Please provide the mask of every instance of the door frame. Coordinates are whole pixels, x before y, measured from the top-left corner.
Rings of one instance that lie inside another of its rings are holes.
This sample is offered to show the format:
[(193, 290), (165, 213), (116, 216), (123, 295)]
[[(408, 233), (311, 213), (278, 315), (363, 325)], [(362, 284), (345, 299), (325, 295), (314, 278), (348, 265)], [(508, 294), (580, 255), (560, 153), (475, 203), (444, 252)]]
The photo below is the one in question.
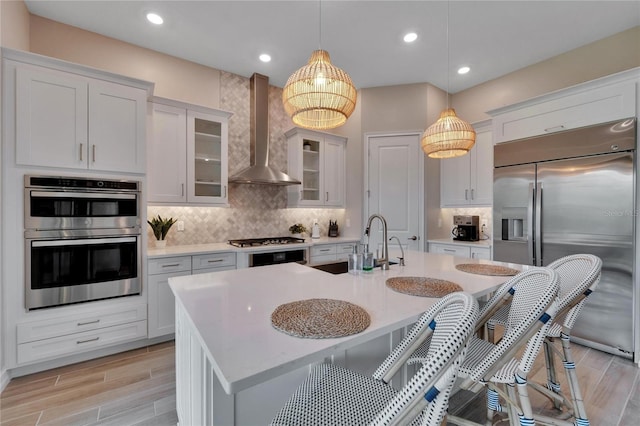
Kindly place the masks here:
[[(369, 168), (370, 146), (370, 139), (380, 137), (416, 136), (419, 143), (423, 130), (415, 130), (413, 131), (383, 132), (366, 132), (363, 136), (363, 166), (364, 172), (363, 193), (362, 224), (365, 226), (370, 215), (369, 208), (369, 199), (370, 195), (369, 182)], [(418, 235), (419, 241), (418, 247), (422, 248), (422, 251), (426, 251), (425, 209), (424, 191), (425, 189), (425, 158), (423, 157), (419, 164), (419, 185), (418, 189), (419, 223)]]

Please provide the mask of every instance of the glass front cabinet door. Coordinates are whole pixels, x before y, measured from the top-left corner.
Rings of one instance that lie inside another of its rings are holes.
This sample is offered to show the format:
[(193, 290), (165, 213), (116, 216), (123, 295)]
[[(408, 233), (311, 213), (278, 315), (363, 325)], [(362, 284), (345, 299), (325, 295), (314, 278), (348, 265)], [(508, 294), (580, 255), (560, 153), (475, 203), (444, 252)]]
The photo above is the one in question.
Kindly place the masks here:
[(288, 173), (293, 177), (301, 181), (303, 185), (293, 185), (288, 187), (288, 206), (303, 206), (344, 207), (345, 189), (345, 172), (346, 138), (337, 135), (297, 128), (293, 128), (285, 134), (288, 141)]
[(228, 165), (227, 161), (228, 151), (228, 122), (226, 117), (212, 115), (194, 111), (187, 111), (187, 177), (188, 184), (187, 197), (190, 202), (203, 203), (226, 203), (228, 195)]

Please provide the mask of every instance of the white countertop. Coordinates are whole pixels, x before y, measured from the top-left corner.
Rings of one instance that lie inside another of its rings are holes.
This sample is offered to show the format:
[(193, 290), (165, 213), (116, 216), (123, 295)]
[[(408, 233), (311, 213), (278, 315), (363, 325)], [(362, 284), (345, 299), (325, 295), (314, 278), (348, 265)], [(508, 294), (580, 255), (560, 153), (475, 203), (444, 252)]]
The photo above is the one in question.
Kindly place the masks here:
[[(406, 255), (406, 266), (392, 265), (390, 270), (357, 275), (346, 274), (334, 275), (294, 263), (276, 265), (170, 278), (169, 284), (177, 299), (187, 313), (194, 330), (206, 352), (226, 393), (232, 394), (324, 358), (339, 350), (350, 348), (412, 323), (437, 300), (397, 293), (385, 286), (386, 278), (397, 276), (424, 276), (449, 280), (459, 284), (467, 291), (478, 297), (488, 293), (505, 281), (505, 277), (474, 275), (455, 270), (456, 263), (485, 263), (505, 265), (521, 269), (521, 265), (460, 258), (438, 254), (408, 251)], [(270, 315), (280, 304), (312, 298), (328, 298), (348, 301), (363, 307), (371, 317), (371, 325), (363, 332), (347, 337), (327, 339), (305, 339), (293, 337), (278, 331), (271, 326)]]
[(433, 243), (448, 244), (465, 246), (472, 247), (485, 247), (490, 248), (492, 245), (492, 240), (490, 239), (475, 241), (466, 241), (454, 240), (450, 237), (448, 238), (434, 239), (430, 239), (426, 242)]
[(190, 245), (169, 246), (161, 249), (155, 248), (148, 248), (147, 255), (148, 258), (157, 258), (188, 255), (196, 255), (205, 253), (228, 252), (248, 253), (266, 251), (291, 250), (309, 247), (315, 245), (359, 242), (360, 238), (340, 237), (323, 237), (318, 239), (306, 238), (304, 243), (294, 244), (276, 245), (258, 246), (241, 248), (233, 246), (226, 242), (222, 243), (213, 243)]

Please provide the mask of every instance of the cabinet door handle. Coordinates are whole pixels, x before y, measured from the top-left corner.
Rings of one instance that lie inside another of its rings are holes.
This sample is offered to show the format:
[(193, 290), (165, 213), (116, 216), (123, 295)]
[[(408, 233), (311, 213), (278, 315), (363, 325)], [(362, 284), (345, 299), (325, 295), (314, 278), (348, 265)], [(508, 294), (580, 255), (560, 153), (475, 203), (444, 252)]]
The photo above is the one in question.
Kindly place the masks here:
[(206, 261), (209, 263), (216, 263), (221, 262), (224, 260), (222, 259), (213, 259), (211, 260)]
[(465, 200), (468, 200), (468, 189), (465, 189)]
[(329, 192), (326, 192), (325, 198), (325, 202), (326, 200), (328, 203), (329, 196)]
[(166, 264), (162, 265), (162, 268), (169, 267), (177, 267), (181, 265), (178, 263), (174, 263), (176, 264)]
[(82, 161), (83, 161), (83, 152), (84, 144), (82, 143), (80, 143), (79, 156), (79, 160)]
[(225, 184), (224, 189), (224, 196), (226, 199), (227, 195), (227, 187)]
[(100, 319), (98, 319), (96, 320), (84, 322), (79, 322), (78, 321), (77, 326), (82, 326), (91, 324), (95, 324), (100, 322)]
[(96, 159), (96, 146), (94, 143), (92, 146), (92, 162), (95, 163)]
[(471, 189), (471, 200), (474, 200), (474, 189)]
[(98, 341), (99, 339), (99, 337), (95, 337), (95, 338), (85, 340), (81, 340), (77, 341), (77, 344), (90, 343), (88, 342)]
[(185, 186), (183, 182), (181, 185), (181, 196), (184, 196), (184, 186)]
[(419, 237), (414, 235), (415, 236), (409, 237), (408, 236), (408, 240), (412, 240), (414, 241), (419, 240)]

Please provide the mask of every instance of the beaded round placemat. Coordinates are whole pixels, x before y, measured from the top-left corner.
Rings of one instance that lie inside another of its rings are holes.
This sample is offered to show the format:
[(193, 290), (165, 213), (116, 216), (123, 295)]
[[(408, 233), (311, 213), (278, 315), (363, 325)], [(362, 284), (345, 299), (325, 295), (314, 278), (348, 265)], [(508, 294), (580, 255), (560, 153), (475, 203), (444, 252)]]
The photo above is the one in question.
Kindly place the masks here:
[(287, 334), (298, 337), (307, 338), (328, 338), (341, 337), (358, 333), (366, 329), (370, 324), (370, 316), (363, 308), (346, 301), (330, 299), (308, 299), (280, 305), (271, 313), (271, 321), (274, 328)]
[(386, 285), (390, 288), (398, 292), (416, 296), (439, 298), (453, 292), (462, 291), (462, 287), (455, 283), (448, 281), (439, 279), (423, 277), (394, 277), (386, 280)]
[(455, 266), (458, 270), (469, 273), (482, 275), (503, 276), (511, 276), (515, 275), (521, 271), (517, 271), (519, 270), (498, 265), (474, 264), (459, 264)]

